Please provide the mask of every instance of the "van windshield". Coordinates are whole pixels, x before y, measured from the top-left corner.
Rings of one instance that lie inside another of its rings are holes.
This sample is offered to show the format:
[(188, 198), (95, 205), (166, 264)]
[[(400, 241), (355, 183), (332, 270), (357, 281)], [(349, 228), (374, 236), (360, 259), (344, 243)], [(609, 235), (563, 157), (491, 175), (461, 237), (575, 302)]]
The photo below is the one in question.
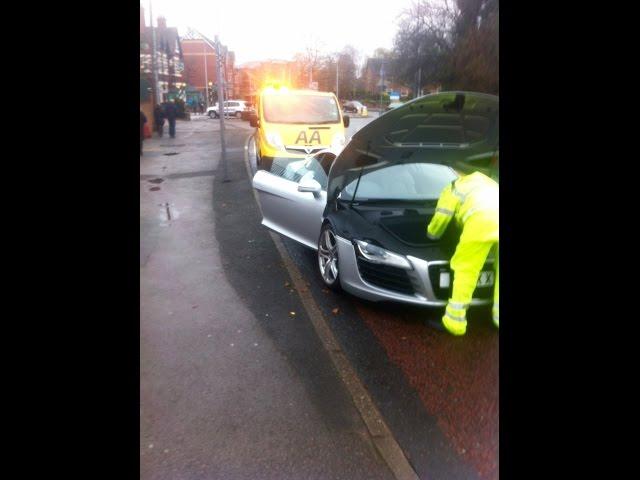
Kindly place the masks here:
[(264, 95), (263, 102), (264, 118), (266, 122), (286, 124), (319, 124), (340, 123), (340, 118), (339, 109), (334, 98), (330, 96), (283, 94), (275, 94), (273, 95)]

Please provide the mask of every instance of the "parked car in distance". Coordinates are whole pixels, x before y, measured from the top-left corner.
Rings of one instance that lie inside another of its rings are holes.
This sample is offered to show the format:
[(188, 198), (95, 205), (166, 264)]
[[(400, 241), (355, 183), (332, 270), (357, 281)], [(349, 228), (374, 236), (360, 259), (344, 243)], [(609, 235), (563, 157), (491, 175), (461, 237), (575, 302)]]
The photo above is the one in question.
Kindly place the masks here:
[[(229, 100), (224, 102), (224, 111), (227, 116), (234, 116), (237, 118), (241, 118), (242, 111), (246, 110), (246, 102), (241, 100)], [(216, 104), (208, 109), (207, 112), (210, 118), (219, 118), (219, 106), (218, 101)]]
[(347, 101), (343, 106), (343, 112), (354, 113), (364, 116), (367, 116), (367, 107), (358, 101)]
[(385, 111), (389, 111), (404, 105), (404, 102), (396, 101), (392, 101), (387, 107)]
[(245, 110), (241, 112), (241, 117), (240, 117), (242, 120), (249, 121), (252, 114), (256, 116), (256, 111), (254, 106), (250, 103), (246, 103), (246, 108)]

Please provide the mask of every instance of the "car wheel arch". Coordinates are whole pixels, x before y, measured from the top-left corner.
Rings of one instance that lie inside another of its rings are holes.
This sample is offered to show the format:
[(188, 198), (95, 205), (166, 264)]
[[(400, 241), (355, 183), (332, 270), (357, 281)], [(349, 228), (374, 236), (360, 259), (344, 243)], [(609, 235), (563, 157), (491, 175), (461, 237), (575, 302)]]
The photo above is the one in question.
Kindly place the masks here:
[(322, 220), (322, 224), (320, 227), (320, 232), (325, 226), (326, 225), (330, 225), (334, 232), (334, 233), (340, 237), (345, 238), (344, 232), (343, 231), (338, 225), (339, 222), (336, 222), (335, 219), (331, 218), (331, 213), (328, 214), (330, 215), (326, 217)]

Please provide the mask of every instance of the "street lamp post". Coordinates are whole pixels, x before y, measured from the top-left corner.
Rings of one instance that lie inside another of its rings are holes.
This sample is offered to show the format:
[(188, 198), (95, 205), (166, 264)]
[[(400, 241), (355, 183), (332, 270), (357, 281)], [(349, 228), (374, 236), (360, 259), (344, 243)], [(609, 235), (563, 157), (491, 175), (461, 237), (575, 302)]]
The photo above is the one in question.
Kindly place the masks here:
[(415, 98), (418, 98), (421, 94), (421, 79), (422, 75), (421, 70), (421, 57), (420, 59), (421, 51), (421, 45), (419, 45), (417, 51), (418, 62), (417, 81), (416, 87)]
[(161, 103), (161, 99), (159, 90), (158, 79), (158, 75), (156, 61), (156, 33), (153, 24), (152, 2), (149, 0), (150, 18), (150, 26), (152, 33), (152, 70), (153, 82), (154, 102), (156, 105)]
[(382, 112), (383, 94), (385, 89), (384, 76), (385, 73), (384, 68), (384, 60), (382, 60), (381, 63), (380, 73), (381, 81), (380, 103), (380, 115)]
[(206, 49), (207, 43), (204, 39), (202, 39), (203, 43), (203, 47), (204, 67), (205, 82), (206, 104), (206, 108), (208, 111), (209, 105), (209, 84), (208, 80), (207, 61), (207, 53)]
[(339, 65), (340, 55), (337, 56), (336, 65), (336, 96), (338, 99), (339, 102)]
[(218, 37), (216, 34), (215, 39), (216, 54), (217, 66), (216, 70), (217, 74), (218, 92), (218, 115), (220, 122), (221, 150), (221, 158), (223, 169), (223, 178), (222, 182), (229, 182), (226, 153), (224, 126), (225, 109), (224, 106), (224, 85), (222, 76), (223, 64), (223, 60), (221, 57), (221, 45)]

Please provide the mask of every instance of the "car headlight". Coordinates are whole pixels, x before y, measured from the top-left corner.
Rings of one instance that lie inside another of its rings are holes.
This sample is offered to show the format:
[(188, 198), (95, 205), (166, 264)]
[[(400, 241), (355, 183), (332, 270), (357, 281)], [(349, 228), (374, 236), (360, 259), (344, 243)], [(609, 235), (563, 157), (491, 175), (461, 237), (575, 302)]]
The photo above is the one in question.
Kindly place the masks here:
[(274, 147), (279, 149), (283, 149), (284, 146), (281, 138), (278, 132), (267, 132), (266, 135), (266, 139), (268, 143)]
[(339, 149), (343, 147), (345, 145), (346, 141), (344, 134), (338, 133), (333, 136), (331, 144), (331, 148), (334, 149)]
[(373, 263), (385, 264), (408, 270), (412, 269), (410, 262), (403, 256), (389, 251), (365, 241), (359, 240), (354, 240), (361, 255), (367, 260)]

